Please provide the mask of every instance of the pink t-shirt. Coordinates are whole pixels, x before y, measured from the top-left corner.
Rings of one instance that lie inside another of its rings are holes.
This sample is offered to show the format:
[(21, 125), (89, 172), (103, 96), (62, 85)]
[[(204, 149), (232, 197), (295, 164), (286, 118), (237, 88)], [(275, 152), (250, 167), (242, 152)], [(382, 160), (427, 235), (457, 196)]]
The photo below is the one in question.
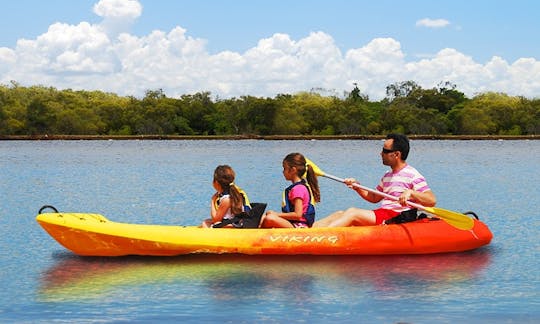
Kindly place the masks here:
[[(294, 199), (300, 198), (302, 201), (303, 208), (302, 212), (304, 215), (307, 211), (309, 205), (310, 199), (309, 191), (308, 190), (306, 186), (302, 185), (296, 185), (290, 190), (288, 199), (289, 198), (290, 202), (294, 204)], [(290, 207), (294, 207), (294, 205)]]
[[(416, 169), (409, 165), (406, 165), (405, 167), (395, 173), (391, 170), (384, 174), (377, 188), (380, 191), (396, 197), (399, 197), (404, 190), (411, 189), (420, 192), (425, 192), (431, 190), (425, 179)], [(410, 209), (408, 206), (403, 206), (397, 201), (386, 198), (381, 199), (381, 208), (393, 210), (399, 212)]]

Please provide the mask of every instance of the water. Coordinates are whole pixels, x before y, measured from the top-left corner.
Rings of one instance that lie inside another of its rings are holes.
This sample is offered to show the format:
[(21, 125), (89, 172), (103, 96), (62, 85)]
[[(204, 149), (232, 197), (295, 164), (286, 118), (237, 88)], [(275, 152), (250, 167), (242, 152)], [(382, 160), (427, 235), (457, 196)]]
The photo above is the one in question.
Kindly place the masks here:
[[(101, 213), (112, 220), (120, 222), (195, 225), (208, 215), (213, 169), (220, 164), (230, 164), (237, 172), (236, 183), (248, 192), (252, 201), (268, 202), (268, 209), (279, 209), (282, 189), (287, 185), (281, 174), (281, 160), (287, 153), (297, 151), (304, 153), (326, 172), (342, 177), (354, 177), (372, 189), (384, 171), (379, 155), (383, 141), (245, 141), (0, 141), (0, 218), (4, 224), (1, 234), (0, 322), (46, 323), (55, 322), (151, 322), (174, 321), (197, 322), (286, 322), (449, 323), (460, 322), (531, 323), (540, 321), (540, 282), (538, 272), (540, 197), (538, 189), (540, 178), (535, 166), (540, 160), (540, 141), (413, 141), (409, 163), (422, 172), (437, 195), (439, 207), (463, 212), (473, 209), (490, 227), (495, 237), (488, 247), (465, 253), (418, 256), (342, 257), (289, 256), (283, 257), (190, 255), (167, 258), (132, 257), (114, 258), (86, 258), (75, 256), (50, 238), (34, 220), (38, 210), (44, 203), (53, 205), (62, 211)], [(318, 205), (318, 216), (351, 206), (373, 208), (341, 184), (321, 177), (322, 203)]]

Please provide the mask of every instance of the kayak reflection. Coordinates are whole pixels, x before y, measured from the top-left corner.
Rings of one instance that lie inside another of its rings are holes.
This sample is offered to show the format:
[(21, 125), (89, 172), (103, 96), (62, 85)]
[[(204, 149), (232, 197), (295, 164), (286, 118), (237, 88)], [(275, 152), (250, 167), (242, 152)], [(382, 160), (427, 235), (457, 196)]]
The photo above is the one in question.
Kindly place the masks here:
[(343, 285), (370, 286), (377, 291), (397, 290), (406, 285), (446, 285), (472, 279), (481, 274), (490, 262), (491, 254), (487, 248), (468, 252), (424, 255), (382, 256), (265, 256), (197, 254), (174, 257), (120, 257), (116, 258), (102, 257), (81, 257), (68, 253), (55, 255), (56, 263), (42, 275), (39, 295), (42, 300), (53, 301), (94, 299), (119, 293), (127, 288), (157, 285), (162, 285), (164, 290), (169, 287), (198, 289), (203, 286), (214, 299), (231, 299), (240, 294), (263, 294), (276, 289), (285, 289), (296, 299), (308, 298), (313, 285)]

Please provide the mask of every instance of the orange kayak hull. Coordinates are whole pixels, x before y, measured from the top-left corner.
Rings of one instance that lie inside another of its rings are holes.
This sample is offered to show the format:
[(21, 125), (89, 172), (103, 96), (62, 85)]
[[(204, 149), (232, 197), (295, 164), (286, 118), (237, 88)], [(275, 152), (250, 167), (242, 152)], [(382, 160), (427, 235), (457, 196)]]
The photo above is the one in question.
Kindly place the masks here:
[(426, 219), (410, 223), (372, 226), (332, 228), (288, 229), (238, 229), (230, 228), (208, 229), (191, 226), (154, 225), (134, 224), (113, 222), (98, 214), (72, 213), (42, 213), (35, 218), (48, 234), (64, 247), (76, 254), (84, 256), (118, 256), (133, 255), (156, 256), (171, 256), (195, 253), (207, 253), (216, 254), (231, 253), (255, 255), (294, 255), (298, 254), (317, 255), (371, 255), (404, 254), (425, 254), (468, 251), (490, 244), (493, 236), (487, 225), (478, 220), (474, 220), (474, 227), (469, 230), (460, 230), (441, 220), (430, 220)]

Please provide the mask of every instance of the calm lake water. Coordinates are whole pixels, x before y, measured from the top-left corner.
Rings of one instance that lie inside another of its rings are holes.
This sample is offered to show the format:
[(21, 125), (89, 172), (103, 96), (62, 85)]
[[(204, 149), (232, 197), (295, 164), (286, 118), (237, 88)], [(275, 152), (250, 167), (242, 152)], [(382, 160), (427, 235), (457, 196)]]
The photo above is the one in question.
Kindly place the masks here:
[[(195, 322), (276, 322), (455, 323), (540, 323), (539, 229), (540, 225), (540, 177), (537, 167), (540, 157), (540, 141), (412, 141), (409, 162), (423, 173), (437, 195), (439, 207), (463, 212), (473, 210), (491, 229), (495, 237), (489, 246), (465, 253), (418, 256), (272, 257), (195, 255), (166, 258), (133, 257), (111, 258), (78, 257), (66, 250), (44, 232), (34, 219), (41, 205), (50, 204), (62, 211), (101, 213), (115, 222), (192, 225), (200, 223), (208, 214), (213, 169), (220, 164), (230, 164), (237, 172), (236, 183), (248, 192), (252, 201), (268, 202), (268, 209), (279, 209), (282, 189), (287, 185), (281, 174), (281, 159), (290, 152), (302, 152), (326, 172), (342, 177), (354, 177), (373, 189), (386, 168), (380, 162), (381, 141), (215, 141), (0, 141), (0, 218), (4, 224), (0, 237), (0, 322), (48, 323), (53, 322), (155, 322), (172, 321)], [(318, 218), (350, 206), (374, 208), (341, 184), (321, 177), (322, 203), (318, 205)]]

